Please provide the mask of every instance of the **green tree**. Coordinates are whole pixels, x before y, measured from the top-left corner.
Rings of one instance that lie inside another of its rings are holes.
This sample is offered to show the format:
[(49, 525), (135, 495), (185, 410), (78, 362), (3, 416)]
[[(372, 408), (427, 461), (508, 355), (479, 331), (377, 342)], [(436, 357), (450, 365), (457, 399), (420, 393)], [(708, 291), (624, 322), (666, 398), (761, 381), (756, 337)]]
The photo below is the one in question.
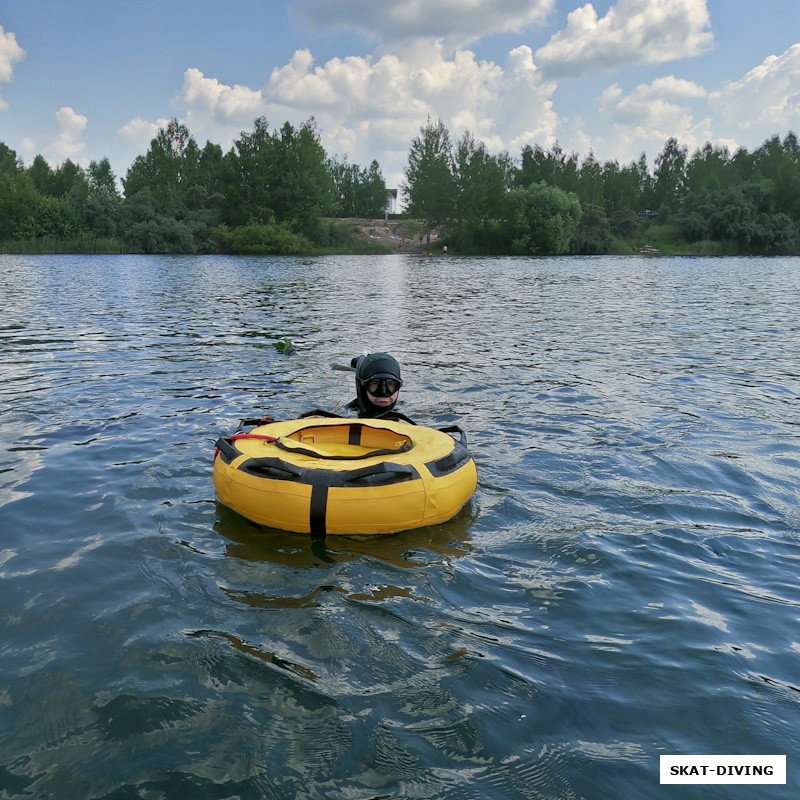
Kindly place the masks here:
[(54, 170), (53, 177), (52, 196), (62, 198), (68, 198), (76, 204), (81, 205), (89, 195), (90, 188), (85, 171), (77, 164), (68, 159)]
[(65, 242), (79, 238), (84, 229), (79, 211), (75, 204), (63, 197), (42, 196), (37, 203), (33, 229), (28, 238), (47, 238)]
[(386, 205), (387, 193), (386, 184), (377, 161), (373, 160), (369, 168), (363, 168), (356, 164), (351, 164), (346, 158), (332, 157), (327, 164), (333, 182), (334, 212), (337, 217), (359, 217), (371, 219), (382, 215)]
[(454, 156), (454, 179), (456, 194), (456, 216), (460, 224), (472, 227), (486, 226), (489, 221), (498, 218), (505, 196), (513, 184), (514, 170), (508, 154), (491, 155), (482, 141), (476, 141), (470, 132), (466, 131), (462, 138), (456, 144)]
[(678, 210), (686, 192), (686, 178), (687, 148), (680, 146), (676, 138), (670, 138), (655, 161), (653, 192), (653, 208), (660, 209), (664, 207), (671, 210)]
[(200, 187), (195, 186), (179, 201), (173, 201), (162, 207), (160, 199), (156, 199), (149, 187), (144, 187), (125, 200), (121, 222), (122, 236), (129, 248), (135, 252), (158, 254), (165, 253), (190, 254), (211, 251), (214, 247), (211, 232), (218, 222), (216, 214), (205, 205), (205, 191)]
[(228, 212), (228, 220), (234, 225), (243, 225), (251, 222), (265, 224), (275, 219), (275, 215), (272, 206), (272, 193), (278, 170), (278, 152), (266, 118), (262, 117), (255, 120), (253, 129), (249, 132), (243, 131), (234, 142), (231, 151), (224, 157), (229, 178), (225, 189)]
[(570, 244), (570, 252), (575, 254), (590, 255), (605, 254), (611, 252), (613, 239), (612, 231), (604, 210), (601, 206), (589, 203), (582, 203), (580, 220), (576, 226)]
[(36, 215), (41, 196), (37, 193), (28, 172), (16, 167), (16, 158), (10, 159), (7, 152), (0, 162), (1, 166), (0, 171), (0, 241), (14, 239), (26, 239), (36, 237)]
[(199, 151), (187, 127), (173, 118), (167, 125), (162, 128), (151, 142), (150, 147), (144, 156), (137, 156), (123, 181), (126, 198), (131, 197), (144, 188), (148, 188), (153, 201), (160, 208), (177, 199), (191, 186), (197, 184)]
[(638, 211), (641, 207), (641, 195), (640, 174), (636, 164), (632, 163), (622, 169), (617, 162), (609, 162), (604, 163), (602, 171), (603, 205), (607, 215), (612, 216), (625, 211)]
[(39, 195), (46, 196), (56, 196), (55, 187), (54, 173), (46, 159), (41, 155), (36, 155), (27, 171), (33, 186)]
[(387, 188), (385, 180), (377, 160), (373, 160), (368, 168), (361, 171), (359, 175), (359, 200), (357, 207), (360, 216), (367, 218), (373, 218), (380, 217), (384, 212), (387, 200)]
[(769, 192), (773, 210), (791, 215), (797, 218), (800, 210), (800, 151), (795, 134), (789, 134), (782, 143), (777, 135), (763, 143), (753, 154), (753, 171), (752, 180), (764, 184)]
[(556, 140), (550, 150), (546, 152), (538, 145), (532, 148), (528, 145), (523, 149), (521, 157), (521, 166), (516, 179), (516, 185), (524, 188), (535, 183), (543, 183), (569, 191), (578, 192), (578, 157), (575, 153), (567, 155)]
[(516, 186), (524, 188), (534, 183), (547, 182), (548, 175), (545, 170), (545, 166), (547, 159), (546, 155), (542, 147), (538, 145), (534, 147), (526, 144), (521, 153), (521, 165), (517, 173), (515, 181)]
[(91, 191), (86, 172), (77, 164), (68, 159), (54, 170), (40, 154), (35, 157), (30, 167), (26, 169), (13, 153), (2, 145), (0, 151), (0, 239), (32, 240), (43, 238), (72, 243), (84, 243), (93, 238), (87, 220), (87, 202)]
[(441, 120), (434, 124), (429, 117), (427, 124), (420, 129), (420, 135), (413, 139), (405, 172), (404, 188), (408, 198), (408, 214), (422, 220), (426, 226), (429, 240), (431, 229), (445, 223), (453, 218), (456, 212), (454, 170), (452, 146), (448, 130)]
[(229, 176), (227, 166), (222, 149), (219, 145), (208, 142), (200, 152), (198, 157), (196, 179), (199, 186), (203, 187), (209, 196), (218, 197), (220, 204), (223, 200), (222, 196), (229, 184)]
[(226, 191), (227, 201), (232, 210), (228, 217), (233, 226), (253, 223), (267, 225), (274, 221), (291, 221), (301, 233), (313, 237), (318, 230), (320, 218), (332, 214), (334, 206), (334, 183), (314, 119), (310, 119), (297, 128), (287, 122), (279, 131), (270, 132), (267, 119), (261, 117), (255, 121), (253, 131), (242, 133), (225, 158), (230, 178)]
[(117, 185), (117, 181), (108, 158), (104, 158), (99, 161), (91, 161), (86, 171), (89, 193), (83, 206), (83, 213), (86, 225), (95, 237), (108, 239), (115, 237), (119, 234), (119, 229), (122, 201)]
[(591, 151), (580, 167), (577, 177), (577, 193), (582, 205), (591, 205), (598, 206), (603, 202), (605, 177), (603, 168)]
[(321, 217), (330, 215), (333, 210), (333, 182), (327, 167), (327, 159), (313, 117), (297, 128), (286, 122), (276, 139), (278, 157), (275, 180), (272, 193), (272, 201), (277, 221), (293, 221), (299, 232), (313, 239), (318, 236)]
[(346, 157), (342, 158), (334, 156), (328, 161), (328, 169), (334, 185), (334, 214), (338, 217), (344, 218), (358, 216), (356, 212), (356, 196), (358, 181), (358, 165), (350, 164)]
[[(14, 151), (0, 143), (0, 241), (6, 240), (34, 238), (36, 234), (36, 219), (41, 196), (37, 190), (29, 169), (25, 169), (23, 164)], [(41, 162), (49, 172), (50, 167), (42, 157)]]
[(703, 148), (698, 149), (693, 155), (686, 166), (686, 192), (697, 194), (709, 191), (718, 191), (724, 188), (729, 184), (732, 173), (730, 167), (730, 155), (727, 148), (714, 147), (710, 143), (706, 143)]
[(22, 171), (22, 164), (20, 159), (18, 159), (16, 152), (11, 149), (4, 143), (0, 141), (0, 175), (5, 174), (17, 174)]
[(730, 186), (724, 189), (689, 195), (686, 200), (679, 223), (684, 237), (689, 241), (709, 240), (721, 243), (734, 252), (780, 254), (796, 252), (800, 230), (796, 222), (784, 212), (775, 212), (769, 189), (766, 184), (751, 181)]
[(511, 252), (518, 255), (531, 254), (547, 255), (567, 253), (582, 213), (579, 199), (576, 195), (539, 182), (524, 188), (516, 188), (508, 194), (508, 224)]
[(647, 158), (645, 153), (642, 153), (635, 165), (637, 175), (640, 189), (640, 205), (644, 205), (646, 209), (654, 206), (653, 200), (654, 188), (654, 180), (649, 171), (647, 165)]
[(117, 181), (108, 158), (104, 158), (99, 161), (91, 161), (87, 170), (87, 178), (90, 188), (90, 192), (94, 195), (102, 195), (112, 198), (121, 199), (117, 185)]
[[(207, 252), (215, 247), (210, 230), (219, 223), (221, 195), (210, 194), (203, 184), (208, 172), (200, 168), (204, 156), (186, 126), (174, 119), (158, 132), (146, 154), (135, 159), (123, 182), (125, 193), (121, 223), (124, 239), (132, 250), (149, 253), (188, 253)], [(205, 151), (206, 160), (215, 158), (213, 147)]]

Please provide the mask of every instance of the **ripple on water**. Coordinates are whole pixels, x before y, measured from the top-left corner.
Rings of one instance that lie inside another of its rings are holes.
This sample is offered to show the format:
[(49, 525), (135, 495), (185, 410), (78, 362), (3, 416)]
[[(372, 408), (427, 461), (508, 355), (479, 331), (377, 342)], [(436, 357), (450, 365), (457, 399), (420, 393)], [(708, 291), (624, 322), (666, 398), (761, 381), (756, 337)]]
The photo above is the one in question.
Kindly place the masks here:
[[(797, 501), (800, 328), (795, 324), (800, 271), (793, 259), (500, 259), (12, 258), (1, 255), (2, 293), (14, 292), (0, 330), (0, 618), (3, 622), (0, 754), (0, 793), (12, 796), (308, 798), (576, 798), (653, 796), (660, 753), (795, 752), (800, 748), (796, 681), (800, 505)], [(452, 522), (392, 537), (311, 539), (256, 528), (215, 502), (210, 476), (214, 438), (256, 412), (284, 418), (313, 407), (331, 408), (353, 397), (352, 375), (332, 368), (365, 348), (392, 350), (404, 365), (403, 411), (425, 423), (462, 425), (479, 467), (476, 499)], [(294, 356), (280, 355), (272, 345), (285, 336), (297, 347)], [(796, 781), (770, 795), (795, 797)]]

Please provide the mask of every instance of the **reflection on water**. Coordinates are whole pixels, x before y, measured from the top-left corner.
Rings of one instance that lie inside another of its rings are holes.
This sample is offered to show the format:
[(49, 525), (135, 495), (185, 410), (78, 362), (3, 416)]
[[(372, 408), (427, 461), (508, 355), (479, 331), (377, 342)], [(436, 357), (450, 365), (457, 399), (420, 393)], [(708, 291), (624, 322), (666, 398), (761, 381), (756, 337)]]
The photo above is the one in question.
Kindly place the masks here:
[[(758, 796), (793, 799), (799, 787), (791, 761), (800, 750), (797, 668), (800, 384), (799, 262), (795, 259), (478, 259), (398, 257), (297, 259), (2, 256), (0, 347), (0, 669), (0, 795), (14, 797), (153, 798), (532, 798), (701, 797), (692, 788), (658, 786), (659, 754), (787, 753), (790, 781)], [(434, 427), (457, 423), (466, 430), (480, 479), (475, 499), (449, 523), (393, 536), (312, 538), (257, 528), (216, 502), (211, 481), (213, 442), (245, 415), (291, 417), (311, 408), (332, 408), (353, 398), (352, 374), (334, 369), (365, 349), (392, 351), (404, 366), (403, 412)], [(703, 786), (703, 798), (750, 798), (754, 787)], [(297, 352), (283, 356), (272, 345), (287, 336)]]
[(230, 541), (225, 550), (227, 556), (254, 561), (265, 561), (295, 569), (319, 568), (367, 557), (400, 568), (414, 568), (429, 564), (445, 563), (448, 559), (457, 558), (469, 552), (469, 530), (477, 515), (476, 509), (469, 503), (454, 519), (442, 524), (405, 532), (403, 535), (330, 537), (302, 536), (266, 529), (248, 522), (221, 504), (217, 504), (217, 521), (213, 529)]

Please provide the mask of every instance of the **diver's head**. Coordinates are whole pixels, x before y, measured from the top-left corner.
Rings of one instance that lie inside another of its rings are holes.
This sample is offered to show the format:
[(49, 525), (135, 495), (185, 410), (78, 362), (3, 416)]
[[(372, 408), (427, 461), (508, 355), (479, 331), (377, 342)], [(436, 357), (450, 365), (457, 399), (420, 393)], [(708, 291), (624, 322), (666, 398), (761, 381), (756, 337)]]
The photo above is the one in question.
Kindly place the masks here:
[(364, 355), (355, 359), (356, 375), (356, 387), (358, 403), (360, 412), (372, 416), (378, 416), (391, 410), (397, 401), (402, 382), (399, 363), (392, 356), (386, 353), (373, 353)]

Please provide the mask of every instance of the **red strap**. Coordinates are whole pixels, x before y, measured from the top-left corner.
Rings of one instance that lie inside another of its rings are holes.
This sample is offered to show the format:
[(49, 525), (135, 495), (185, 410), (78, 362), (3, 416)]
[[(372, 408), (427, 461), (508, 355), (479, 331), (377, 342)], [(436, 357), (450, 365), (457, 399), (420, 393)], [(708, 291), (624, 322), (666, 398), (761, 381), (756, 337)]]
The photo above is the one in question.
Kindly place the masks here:
[(226, 438), (230, 441), (234, 441), (244, 439), (257, 440), (261, 440), (269, 442), (277, 442), (279, 437), (249, 433), (241, 433), (239, 434), (235, 434)]

